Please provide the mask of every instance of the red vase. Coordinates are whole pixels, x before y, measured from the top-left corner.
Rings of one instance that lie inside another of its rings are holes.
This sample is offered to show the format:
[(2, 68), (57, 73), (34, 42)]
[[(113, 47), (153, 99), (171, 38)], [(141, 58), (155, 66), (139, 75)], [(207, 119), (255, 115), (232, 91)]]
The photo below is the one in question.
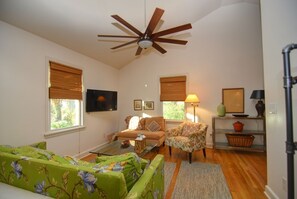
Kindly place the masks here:
[(234, 131), (237, 132), (242, 132), (244, 124), (238, 121), (234, 123), (233, 122)]

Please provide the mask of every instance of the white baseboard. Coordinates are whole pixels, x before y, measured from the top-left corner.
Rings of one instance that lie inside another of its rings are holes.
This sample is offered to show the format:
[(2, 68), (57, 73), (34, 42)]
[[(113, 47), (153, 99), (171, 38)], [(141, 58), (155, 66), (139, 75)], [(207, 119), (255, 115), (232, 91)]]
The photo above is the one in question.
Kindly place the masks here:
[(206, 148), (213, 148), (213, 144), (211, 143), (206, 143)]
[(265, 187), (264, 195), (265, 194), (268, 198), (269, 199), (279, 199), (279, 198), (267, 184)]
[(80, 154), (73, 155), (73, 157), (80, 159), (85, 157), (89, 155), (90, 155), (90, 151), (98, 150), (98, 149), (107, 144), (109, 143), (107, 142), (104, 143), (99, 145), (98, 145), (92, 148), (91, 148), (79, 153)]

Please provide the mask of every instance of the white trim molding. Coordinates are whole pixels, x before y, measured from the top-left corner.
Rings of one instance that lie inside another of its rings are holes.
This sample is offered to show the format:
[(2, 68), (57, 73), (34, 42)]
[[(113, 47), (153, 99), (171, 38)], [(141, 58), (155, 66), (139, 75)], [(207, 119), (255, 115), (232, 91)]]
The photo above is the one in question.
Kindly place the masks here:
[(265, 187), (265, 189), (264, 194), (270, 199), (279, 199), (279, 198), (267, 184)]

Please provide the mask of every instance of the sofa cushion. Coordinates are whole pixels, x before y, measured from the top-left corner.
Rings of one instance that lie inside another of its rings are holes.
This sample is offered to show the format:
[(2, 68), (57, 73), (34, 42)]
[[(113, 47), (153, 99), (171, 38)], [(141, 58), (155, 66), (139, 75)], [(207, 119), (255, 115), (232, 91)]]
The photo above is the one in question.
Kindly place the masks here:
[(136, 153), (127, 153), (125, 154), (107, 157), (106, 156), (97, 158), (95, 161), (99, 163), (95, 166), (98, 171), (103, 173), (108, 172), (122, 172), (125, 178), (128, 192), (131, 189), (141, 175), (142, 175), (143, 171), (141, 163), (141, 159), (138, 157)]
[(162, 128), (161, 127), (156, 121), (152, 121), (151, 123), (147, 125), (147, 130), (154, 132), (154, 131), (158, 131)]

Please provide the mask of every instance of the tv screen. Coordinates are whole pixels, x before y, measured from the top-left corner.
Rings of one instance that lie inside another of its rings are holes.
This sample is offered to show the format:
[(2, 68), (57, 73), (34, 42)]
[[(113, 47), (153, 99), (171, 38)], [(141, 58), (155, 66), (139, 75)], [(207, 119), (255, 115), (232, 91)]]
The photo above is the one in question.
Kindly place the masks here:
[(86, 112), (105, 111), (113, 111), (117, 110), (117, 93), (116, 91), (112, 91), (98, 90), (87, 89), (86, 98)]

